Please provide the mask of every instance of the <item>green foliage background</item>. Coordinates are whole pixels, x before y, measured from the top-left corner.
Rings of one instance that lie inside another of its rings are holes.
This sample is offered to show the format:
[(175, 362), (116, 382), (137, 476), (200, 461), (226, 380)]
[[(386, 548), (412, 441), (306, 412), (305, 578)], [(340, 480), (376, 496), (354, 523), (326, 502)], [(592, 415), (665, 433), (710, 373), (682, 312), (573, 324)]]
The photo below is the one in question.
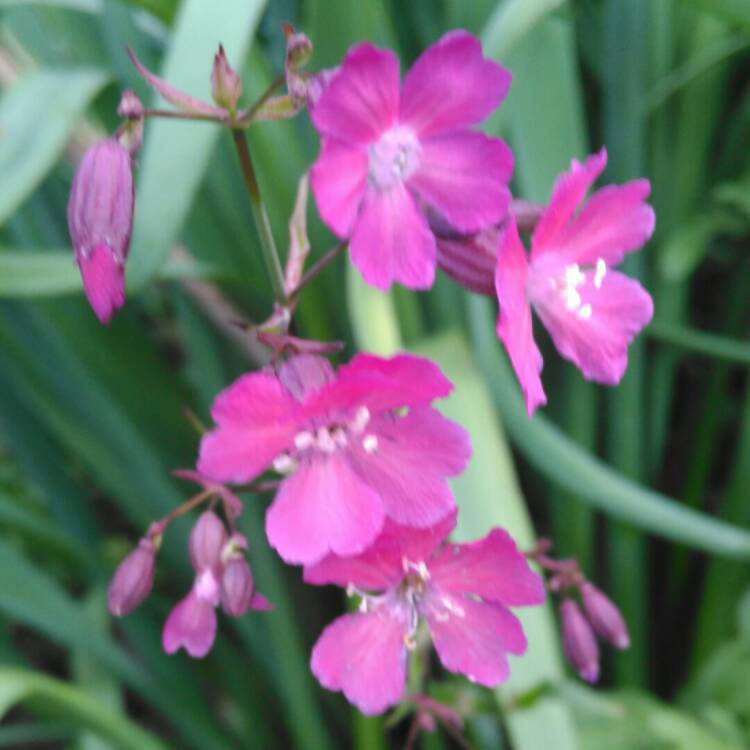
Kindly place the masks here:
[[(337, 591), (303, 588), (298, 571), (284, 568), (263, 540), (262, 519), (269, 497), (246, 497), (245, 525), (260, 589), (277, 604), (273, 613), (221, 621), (216, 648), (202, 663), (160, 652), (160, 627), (171, 604), (188, 588), (187, 520), (171, 528), (160, 556), (156, 592), (138, 612), (117, 623), (106, 614), (104, 594), (114, 567), (152, 519), (176, 506), (190, 490), (169, 472), (193, 463), (198, 438), (182, 412), (188, 406), (205, 422), (213, 395), (246, 368), (258, 366), (257, 353), (217, 324), (193, 282), (214, 282), (249, 321), (267, 318), (272, 301), (229, 135), (207, 124), (149, 122), (139, 163), (136, 223), (128, 269), (129, 301), (110, 327), (100, 328), (84, 301), (67, 234), (64, 210), (74, 167), (86, 143), (115, 129), (118, 92), (127, 86), (153, 101), (123, 52), (129, 43), (147, 65), (196, 95), (207, 96), (211, 58), (220, 40), (243, 73), (247, 102), (259, 94), (283, 65), (282, 20), (290, 20), (314, 40), (313, 68), (334, 65), (352, 43), (365, 38), (398, 49), (405, 67), (448, 28), (463, 27), (481, 36), (487, 53), (513, 70), (512, 94), (486, 127), (510, 141), (516, 155), (515, 195), (545, 202), (556, 174), (605, 143), (609, 151), (608, 182), (648, 176), (658, 225), (654, 240), (628, 264), (655, 296), (656, 320), (632, 349), (629, 372), (620, 388), (606, 391), (585, 382), (544, 343), (549, 408), (530, 422), (495, 334), (492, 302), (471, 297), (442, 276), (429, 294), (372, 292), (339, 260), (305, 293), (296, 322), (302, 336), (345, 339), (347, 357), (359, 347), (386, 354), (402, 346), (437, 358), (458, 387), (444, 409), (469, 427), (476, 451), (469, 472), (454, 484), (461, 509), (459, 535), (468, 539), (502, 523), (527, 547), (537, 533), (554, 537), (559, 555), (576, 555), (592, 577), (621, 604), (632, 629), (632, 650), (606, 659), (605, 690), (592, 692), (564, 675), (552, 606), (525, 614), (531, 652), (515, 662), (513, 680), (495, 695), (450, 680), (447, 694), (473, 710), (466, 730), (477, 748), (591, 748), (738, 749), (750, 745), (750, 531), (750, 392), (748, 388), (750, 297), (750, 5), (744, 0), (249, 0), (0, 0), (0, 695), (0, 747), (144, 748), (387, 748), (403, 742), (403, 728), (385, 731), (382, 719), (364, 719), (314, 682), (306, 662), (318, 633), (345, 605)], [(297, 179), (315, 157), (317, 142), (305, 113), (292, 122), (254, 125), (249, 136), (278, 244), (284, 247)], [(313, 259), (333, 242), (310, 209)], [(453, 747), (447, 738), (434, 734), (421, 740), (427, 750)], [(195, 263), (173, 256), (175, 244), (187, 249)]]

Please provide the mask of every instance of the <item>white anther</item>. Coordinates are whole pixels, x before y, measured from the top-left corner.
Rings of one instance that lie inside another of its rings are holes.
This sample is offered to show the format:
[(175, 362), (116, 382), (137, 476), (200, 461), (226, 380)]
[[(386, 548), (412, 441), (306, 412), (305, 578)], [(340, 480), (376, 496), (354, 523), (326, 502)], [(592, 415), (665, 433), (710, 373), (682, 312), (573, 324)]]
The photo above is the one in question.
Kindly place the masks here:
[(580, 308), (577, 313), (578, 317), (583, 320), (590, 320), (592, 313), (592, 306), (587, 303)]
[(314, 435), (309, 431), (305, 430), (295, 434), (294, 442), (296, 449), (302, 451), (311, 447), (314, 442)]
[(333, 453), (336, 449), (336, 444), (328, 430), (325, 428), (318, 428), (316, 435), (316, 444), (318, 448), (325, 453)]
[(273, 464), (274, 470), (281, 474), (287, 474), (292, 472), (296, 468), (297, 464), (288, 454), (282, 453), (274, 459)]
[(581, 297), (577, 290), (572, 286), (566, 286), (563, 291), (563, 295), (566, 308), (571, 311), (577, 310), (581, 303)]
[(348, 439), (346, 433), (342, 428), (336, 428), (331, 431), (331, 435), (335, 444), (339, 447), (343, 448), (348, 445)]
[(454, 600), (449, 597), (441, 597), (441, 602), (446, 610), (460, 618), (462, 618), (465, 616), (465, 612), (463, 608)]
[(601, 286), (602, 282), (607, 272), (607, 267), (605, 261), (601, 258), (599, 258), (596, 263), (594, 281), (594, 285), (598, 290)]
[(416, 568), (422, 580), (426, 581), (430, 579), (430, 574), (428, 569), (424, 561), (419, 561)]
[(565, 272), (565, 280), (566, 284), (575, 287), (582, 285), (585, 281), (585, 274), (581, 271), (579, 266), (576, 262), (566, 267)]
[(372, 434), (369, 434), (365, 436), (362, 444), (365, 451), (370, 454), (374, 453), (378, 447), (378, 437)]
[(365, 406), (360, 406), (357, 410), (353, 418), (349, 424), (350, 429), (353, 433), (358, 434), (362, 432), (370, 421), (370, 410)]

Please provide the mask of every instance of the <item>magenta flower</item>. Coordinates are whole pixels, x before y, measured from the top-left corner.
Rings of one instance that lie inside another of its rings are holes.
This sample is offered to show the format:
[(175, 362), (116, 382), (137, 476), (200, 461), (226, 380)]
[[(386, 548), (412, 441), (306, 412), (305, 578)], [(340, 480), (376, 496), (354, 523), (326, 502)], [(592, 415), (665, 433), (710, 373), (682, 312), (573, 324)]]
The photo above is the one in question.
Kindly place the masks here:
[(500, 244), (495, 281), (500, 308), (497, 331), (506, 348), (524, 393), (529, 414), (547, 401), (540, 378), (542, 358), (533, 338), (531, 312), (533, 306), (561, 355), (575, 364), (587, 379), (610, 385), (619, 383), (627, 367), (627, 349), (634, 336), (651, 320), (653, 309), (652, 299), (638, 282), (612, 269), (620, 263), (626, 254), (641, 247), (653, 233), (655, 219), (653, 209), (645, 202), (651, 189), (648, 180), (642, 179), (603, 188), (595, 192), (581, 209), (577, 210), (587, 191), (605, 167), (607, 159), (606, 149), (582, 163), (573, 160), (570, 171), (558, 178), (548, 206), (533, 233), (529, 261), (520, 241), (515, 221), (510, 220)]
[(437, 256), (434, 237), (421, 210), (423, 203), (433, 207), (457, 230), (470, 233), (504, 218), (510, 198), (507, 186), (513, 171), (513, 155), (502, 141), (468, 129), (485, 118), (500, 104), (510, 86), (510, 72), (483, 57), (480, 42), (465, 31), (449, 32), (420, 56), (399, 88), (399, 63), (395, 54), (364, 42), (351, 49), (310, 113), (313, 122), (321, 137), (321, 154), (311, 171), (311, 183), (322, 218), (339, 237), (350, 238), (352, 260), (368, 283), (385, 291), (394, 280), (414, 290), (432, 287)]
[(361, 553), (379, 534), (386, 516), (407, 526), (428, 527), (446, 517), (456, 507), (446, 478), (462, 472), (470, 454), (470, 442), (465, 431), (429, 406), (431, 400), (446, 396), (453, 386), (429, 360), (405, 354), (386, 359), (360, 353), (336, 374), (328, 361), (315, 355), (299, 355), (282, 364), (277, 375), (271, 369), (245, 375), (217, 396), (211, 413), (218, 426), (201, 440), (198, 472), (219, 481), (247, 483), (271, 466), (286, 476), (266, 516), (266, 532), (270, 543), (288, 563), (314, 563), (330, 551), (345, 556)]
[[(194, 658), (203, 658), (209, 653), (215, 639), (217, 624), (215, 608), (220, 604), (229, 616), (239, 616), (249, 609), (266, 610), (271, 606), (265, 597), (255, 592), (251, 574), (246, 562), (247, 570), (238, 571), (237, 565), (248, 543), (241, 534), (228, 535), (223, 524), (217, 515), (211, 511), (204, 511), (192, 529), (189, 544), (190, 557), (196, 576), (191, 592), (172, 609), (165, 623), (162, 636), (163, 649), (170, 655), (182, 647)], [(238, 580), (238, 572), (244, 580)]]
[(332, 583), (356, 591), (363, 597), (359, 612), (339, 617), (324, 630), (313, 650), (310, 668), (324, 687), (340, 691), (365, 714), (377, 714), (400, 701), (406, 680), (408, 650), (414, 647), (420, 619), (425, 618), (440, 660), (446, 669), (466, 675), (470, 680), (489, 687), (499, 685), (509, 674), (507, 654), (523, 654), (527, 644), (521, 625), (508, 607), (540, 604), (545, 598), (543, 582), (532, 570), (508, 533), (496, 528), (481, 540), (460, 544), (441, 544), (455, 524), (455, 513), (430, 529), (410, 529), (387, 521), (383, 531), (374, 544), (362, 554), (348, 559), (330, 555), (304, 571), (305, 582), (316, 584)]
[(68, 205), (68, 223), (76, 260), (80, 269), (86, 296), (100, 322), (107, 324), (115, 311), (125, 303), (124, 265), (129, 246), (133, 220), (134, 192), (130, 153), (114, 137), (96, 143), (87, 150), (76, 172), (70, 194)]

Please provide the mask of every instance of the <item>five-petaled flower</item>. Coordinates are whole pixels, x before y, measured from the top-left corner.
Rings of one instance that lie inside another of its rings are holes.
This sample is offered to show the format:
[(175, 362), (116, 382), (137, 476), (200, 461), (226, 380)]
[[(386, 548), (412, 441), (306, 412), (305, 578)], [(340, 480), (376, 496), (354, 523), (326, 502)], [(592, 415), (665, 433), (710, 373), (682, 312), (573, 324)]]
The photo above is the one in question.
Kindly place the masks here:
[(429, 405), (432, 400), (448, 395), (452, 386), (436, 365), (426, 359), (406, 354), (387, 359), (361, 353), (336, 374), (328, 361), (315, 355), (298, 355), (283, 363), (276, 374), (271, 369), (245, 375), (217, 396), (211, 413), (218, 426), (202, 439), (198, 467), (201, 474), (220, 481), (249, 482), (270, 466), (286, 476), (266, 517), (266, 532), (270, 543), (288, 563), (311, 564), (330, 552), (345, 555), (359, 554), (374, 541), (387, 516), (402, 524), (425, 528), (445, 518), (456, 506), (446, 478), (464, 470), (471, 450), (468, 434)]
[(620, 264), (627, 253), (639, 249), (653, 233), (655, 220), (652, 208), (645, 202), (650, 192), (649, 180), (642, 179), (598, 189), (581, 209), (577, 210), (587, 191), (606, 166), (606, 149), (581, 163), (573, 160), (570, 171), (558, 178), (548, 206), (532, 234), (530, 260), (526, 255), (514, 221), (510, 220), (500, 244), (495, 280), (500, 309), (496, 331), (506, 348), (524, 393), (529, 414), (547, 401), (540, 378), (542, 357), (532, 335), (531, 305), (536, 310), (561, 355), (576, 364), (587, 379), (610, 385), (619, 383), (627, 367), (627, 349), (634, 336), (652, 319), (653, 307), (651, 298), (638, 282), (611, 268)]
[(421, 617), (425, 619), (438, 655), (446, 669), (464, 674), (472, 681), (493, 688), (509, 676), (508, 654), (521, 655), (527, 647), (522, 627), (508, 607), (541, 604), (545, 595), (542, 580), (530, 567), (507, 532), (497, 528), (478, 541), (460, 544), (442, 543), (455, 524), (455, 514), (429, 529), (408, 529), (388, 521), (375, 543), (365, 553), (348, 559), (330, 555), (304, 571), (305, 581), (314, 584), (335, 584), (360, 593), (362, 600), (359, 612), (339, 617), (325, 629), (312, 652), (311, 669), (326, 688), (340, 691), (365, 714), (378, 714), (399, 701), (405, 686), (408, 650), (414, 647)]
[(364, 42), (352, 48), (311, 112), (312, 122), (321, 135), (322, 151), (311, 172), (311, 183), (322, 218), (339, 237), (350, 238), (352, 260), (368, 283), (387, 290), (394, 280), (410, 288), (423, 289), (433, 285), (436, 262), (436, 242), (421, 208), (426, 204), (439, 211), (448, 223), (461, 232), (472, 232), (504, 218), (510, 199), (507, 184), (512, 175), (513, 159), (510, 149), (500, 140), (468, 129), (488, 116), (502, 101), (510, 87), (511, 73), (483, 57), (480, 42), (465, 31), (452, 31), (424, 52), (409, 71), (399, 91), (399, 62), (395, 54)]

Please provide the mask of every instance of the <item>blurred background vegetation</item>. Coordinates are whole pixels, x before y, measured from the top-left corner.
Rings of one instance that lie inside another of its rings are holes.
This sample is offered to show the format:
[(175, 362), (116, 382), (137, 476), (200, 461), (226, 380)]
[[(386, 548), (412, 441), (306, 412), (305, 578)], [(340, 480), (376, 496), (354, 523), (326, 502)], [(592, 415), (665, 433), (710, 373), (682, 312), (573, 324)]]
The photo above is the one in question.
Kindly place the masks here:
[[(208, 96), (211, 58), (221, 40), (243, 77), (248, 104), (284, 66), (283, 19), (305, 31), (316, 45), (312, 68), (334, 65), (352, 43), (365, 38), (399, 50), (404, 68), (447, 29), (461, 26), (481, 36), (487, 54), (513, 70), (512, 93), (486, 128), (507, 138), (516, 153), (515, 195), (542, 202), (569, 160), (608, 146), (607, 182), (650, 177), (657, 216), (656, 237), (629, 265), (655, 297), (656, 319), (632, 349), (630, 369), (621, 387), (610, 391), (588, 384), (543, 341), (549, 408), (530, 422), (494, 333), (494, 303), (471, 297), (442, 276), (427, 295), (397, 290), (387, 298), (366, 289), (343, 260), (325, 271), (303, 297), (296, 324), (301, 336), (345, 339), (347, 359), (358, 347), (386, 353), (402, 346), (437, 358), (458, 387), (444, 409), (469, 427), (476, 451), (470, 470), (455, 486), (461, 510), (459, 537), (474, 537), (501, 523), (528, 548), (536, 534), (553, 537), (558, 555), (578, 557), (588, 574), (622, 606), (631, 627), (633, 648), (606, 661), (602, 690), (591, 691), (565, 674), (553, 606), (526, 614), (530, 654), (513, 662), (513, 679), (495, 695), (449, 678), (440, 693), (470, 712), (466, 733), (477, 748), (734, 750), (750, 745), (750, 396), (747, 372), (750, 361), (750, 4), (745, 0), (218, 0), (0, 0), (0, 692), (0, 747), (156, 750), (160, 748), (349, 748), (379, 750), (402, 745), (405, 730), (357, 716), (341, 697), (320, 689), (308, 671), (309, 650), (322, 629), (346, 605), (338, 590), (303, 588), (298, 570), (285, 568), (263, 540), (262, 519), (269, 497), (247, 496), (244, 523), (259, 588), (276, 603), (275, 612), (222, 621), (215, 649), (204, 662), (161, 653), (160, 630), (169, 607), (189, 587), (185, 521), (169, 531), (160, 556), (155, 593), (138, 612), (117, 623), (106, 612), (104, 591), (115, 566), (153, 518), (175, 507), (193, 489), (172, 479), (171, 469), (192, 465), (199, 437), (183, 415), (187, 407), (206, 422), (213, 395), (246, 368), (259, 365), (258, 351), (230, 327), (211, 293), (215, 284), (246, 320), (267, 318), (273, 303), (229, 134), (207, 124), (149, 122), (137, 169), (138, 191), (127, 304), (108, 328), (99, 326), (83, 298), (67, 235), (65, 208), (74, 167), (88, 142), (115, 130), (118, 95), (125, 86), (154, 101), (124, 55), (128, 43), (146, 64), (193, 94)], [(284, 247), (297, 179), (315, 158), (317, 142), (305, 112), (292, 122), (254, 125), (249, 136), (278, 244)], [(310, 208), (313, 259), (333, 244)], [(455, 748), (447, 737), (432, 734), (421, 741), (426, 750)]]

